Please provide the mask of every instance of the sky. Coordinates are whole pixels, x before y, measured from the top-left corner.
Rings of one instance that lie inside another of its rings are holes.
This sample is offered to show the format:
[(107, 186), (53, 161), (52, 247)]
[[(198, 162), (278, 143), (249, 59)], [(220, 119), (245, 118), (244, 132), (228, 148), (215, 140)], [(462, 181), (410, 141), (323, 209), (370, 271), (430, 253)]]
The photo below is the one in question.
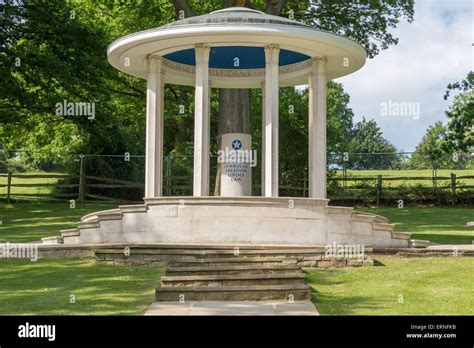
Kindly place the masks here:
[[(355, 116), (353, 121), (357, 122), (363, 119), (374, 119), (381, 128), (385, 137), (400, 150), (413, 152), (429, 126), (438, 121), (447, 122), (445, 114), (453, 100), (452, 95), (446, 102), (443, 98), (448, 83), (464, 80), (474, 65), (474, 25), (473, 0), (415, 0), (415, 13), (413, 23), (401, 21), (397, 28), (390, 31), (399, 39), (398, 45), (390, 47), (372, 59), (368, 59), (365, 66), (360, 70), (350, 75), (336, 80), (344, 85), (344, 90), (352, 97), (349, 106), (353, 109)], [(406, 106), (412, 109), (397, 112), (396, 107)]]

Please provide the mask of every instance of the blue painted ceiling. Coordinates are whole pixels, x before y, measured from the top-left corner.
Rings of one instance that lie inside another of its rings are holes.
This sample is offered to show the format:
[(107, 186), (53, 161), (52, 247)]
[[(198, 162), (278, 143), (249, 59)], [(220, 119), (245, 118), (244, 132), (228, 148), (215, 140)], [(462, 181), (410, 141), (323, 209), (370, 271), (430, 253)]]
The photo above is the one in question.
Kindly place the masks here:
[[(263, 47), (233, 46), (226, 46), (222, 47), (212, 47), (210, 54), (210, 68), (231, 69), (256, 69), (265, 67), (265, 56)], [(166, 59), (176, 62), (189, 65), (195, 65), (195, 54), (194, 49), (187, 49), (165, 55)], [(310, 57), (306, 55), (292, 51), (282, 49), (280, 52), (279, 65), (283, 66), (300, 62), (309, 59)], [(239, 66), (235, 66), (236, 58), (238, 58)]]

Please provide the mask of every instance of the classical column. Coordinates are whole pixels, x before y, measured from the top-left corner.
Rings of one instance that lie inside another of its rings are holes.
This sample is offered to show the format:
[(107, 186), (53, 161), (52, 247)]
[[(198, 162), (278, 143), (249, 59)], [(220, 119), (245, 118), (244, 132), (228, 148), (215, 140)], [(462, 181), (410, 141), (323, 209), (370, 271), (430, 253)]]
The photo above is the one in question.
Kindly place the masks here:
[(147, 59), (147, 67), (148, 71), (147, 84), (146, 115), (146, 145), (145, 178), (145, 197), (162, 197), (163, 158), (163, 124), (164, 119), (163, 114), (164, 88), (164, 77), (162, 69), (162, 58), (158, 56), (149, 56)]
[(278, 144), (279, 92), (279, 56), (280, 50), (277, 45), (270, 45), (265, 47), (266, 68), (265, 79), (265, 152), (264, 156), (265, 174), (265, 197), (277, 197), (279, 185), (279, 167)]
[(326, 198), (326, 132), (327, 128), (326, 119), (326, 77), (327, 61), (323, 58), (313, 59), (312, 72), (309, 78), (309, 131), (309, 164), (308, 168), (309, 174), (309, 198)]
[(265, 108), (266, 102), (266, 92), (265, 94), (266, 82), (262, 81), (261, 85), (262, 99), (262, 125), (261, 132), (262, 136), (261, 145), (262, 152), (261, 153), (261, 196), (265, 196), (265, 147), (265, 132), (266, 118), (265, 120), (266, 114)]
[(209, 61), (210, 47), (200, 44), (195, 47), (196, 66), (195, 73), (195, 108), (194, 147), (193, 196), (209, 196), (209, 167), (210, 137), (209, 133), (210, 125), (209, 115), (210, 111), (210, 103), (209, 98), (210, 94), (209, 75)]

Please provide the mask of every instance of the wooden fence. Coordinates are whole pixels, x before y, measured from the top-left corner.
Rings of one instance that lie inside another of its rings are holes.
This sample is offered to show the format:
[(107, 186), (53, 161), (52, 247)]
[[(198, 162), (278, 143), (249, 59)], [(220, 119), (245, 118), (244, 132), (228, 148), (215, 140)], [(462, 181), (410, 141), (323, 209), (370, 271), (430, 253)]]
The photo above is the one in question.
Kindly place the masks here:
[[(106, 201), (114, 201), (120, 203), (136, 203), (132, 201), (114, 197), (91, 193), (98, 190), (89, 189), (115, 189), (119, 191), (125, 189), (137, 189), (144, 190), (144, 184), (132, 181), (84, 175), (81, 170), (80, 176), (56, 174), (24, 174), (8, 173), (0, 174), (0, 178), (6, 177), (6, 184), (0, 184), (0, 188), (6, 188), (6, 200), (9, 204), (12, 197), (45, 197), (65, 199), (78, 199), (81, 204), (88, 199)], [(328, 186), (337, 188), (338, 194), (329, 195), (332, 201), (348, 200), (369, 200), (379, 205), (386, 192), (410, 190), (416, 192), (417, 186), (408, 186), (404, 185), (394, 186), (384, 186), (384, 182), (403, 181), (414, 181), (418, 182), (429, 181), (429, 185), (425, 185), (426, 189), (432, 188), (434, 193), (444, 191), (455, 205), (459, 190), (473, 190), (470, 194), (462, 196), (472, 198), (474, 194), (474, 186), (460, 184), (460, 180), (469, 180), (474, 179), (474, 175), (458, 176), (452, 172), (449, 177), (397, 177), (380, 175), (371, 177), (334, 177), (328, 178)], [(192, 176), (178, 176), (164, 175), (163, 193), (168, 196), (188, 194), (192, 194)], [(307, 179), (302, 179), (300, 186), (280, 185), (280, 192), (290, 192), (285, 196), (308, 196), (309, 187)], [(53, 192), (47, 193), (15, 192), (15, 188), (30, 188), (52, 188)], [(63, 180), (68, 183), (38, 183), (36, 179), (50, 179)], [(362, 197), (356, 194), (348, 194), (355, 190), (365, 190), (366, 196)], [(55, 188), (66, 188), (73, 192), (67, 193), (55, 192)], [(254, 188), (256, 194), (259, 194), (259, 185), (255, 183)], [(21, 179), (23, 183), (18, 183), (13, 179)], [(36, 181), (31, 183), (24, 183), (29, 179)]]

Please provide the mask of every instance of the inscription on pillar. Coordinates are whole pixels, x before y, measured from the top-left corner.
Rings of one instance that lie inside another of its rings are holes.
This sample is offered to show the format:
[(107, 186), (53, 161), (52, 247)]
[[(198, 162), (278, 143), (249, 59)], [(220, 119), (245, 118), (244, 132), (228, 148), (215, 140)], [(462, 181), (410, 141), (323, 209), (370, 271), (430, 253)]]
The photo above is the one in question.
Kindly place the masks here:
[(251, 196), (252, 186), (252, 168), (257, 165), (257, 158), (256, 151), (252, 149), (251, 143), (252, 139), (249, 134), (235, 133), (222, 134), (221, 148), (218, 153), (218, 161), (221, 165), (221, 196)]

